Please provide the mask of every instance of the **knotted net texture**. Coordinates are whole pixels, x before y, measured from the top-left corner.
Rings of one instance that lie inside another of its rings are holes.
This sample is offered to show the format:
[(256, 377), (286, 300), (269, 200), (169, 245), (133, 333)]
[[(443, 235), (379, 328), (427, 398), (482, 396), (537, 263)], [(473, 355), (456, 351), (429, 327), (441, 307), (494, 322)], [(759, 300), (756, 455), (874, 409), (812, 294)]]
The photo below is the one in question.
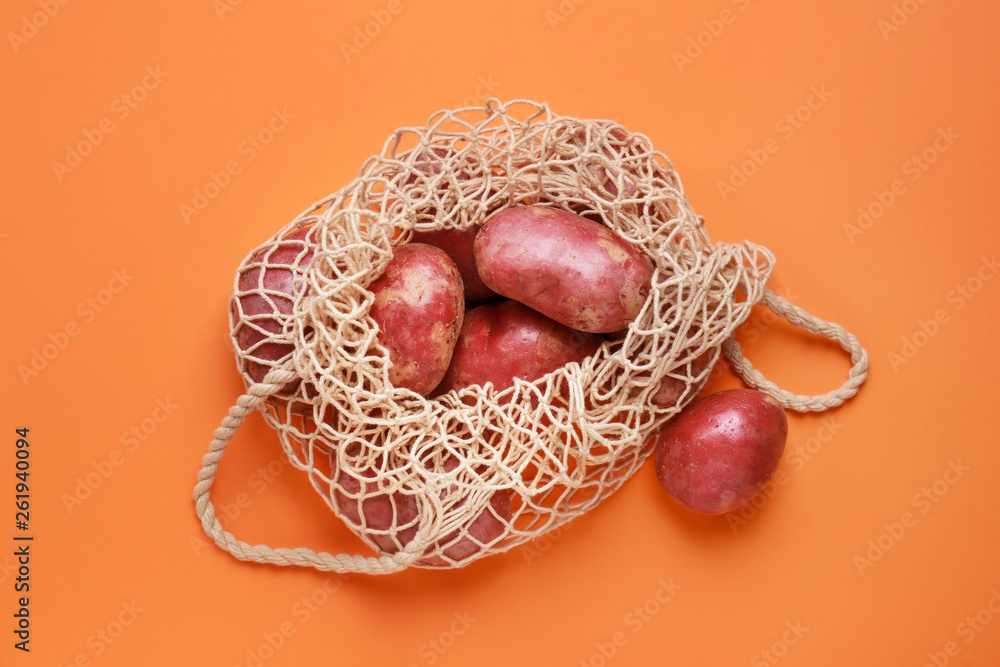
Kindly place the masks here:
[[(488, 101), (485, 107), (436, 112), (425, 127), (399, 129), (348, 186), (312, 206), (246, 259), (237, 276), (231, 319), (234, 347), (248, 390), (217, 432), (194, 494), (206, 532), (238, 558), (330, 570), (386, 573), (409, 567), (458, 567), (529, 541), (596, 506), (636, 472), (651, 452), (659, 428), (694, 397), (726, 343), (757, 302), (774, 297), (764, 286), (774, 265), (769, 250), (750, 243), (712, 245), (667, 157), (644, 138), (613, 122), (558, 116), (542, 103)], [(656, 266), (649, 295), (637, 319), (623, 332), (608, 336), (596, 354), (532, 382), (518, 380), (506, 391), (477, 385), (430, 399), (391, 385), (387, 377), (391, 363), (369, 311), (375, 298), (366, 287), (379, 277), (399, 245), (409, 242), (414, 232), (480, 226), (492, 212), (523, 204), (541, 204), (569, 210), (604, 224), (646, 252)], [(218, 461), (243, 418), (257, 407), (276, 431), (292, 464), (304, 471), (332, 510), (380, 555), (375, 557), (322, 554), (305, 549), (274, 549), (242, 543), (218, 525), (208, 494)], [(858, 363), (841, 394), (820, 397), (821, 407), (800, 407), (790, 393), (783, 402), (797, 409), (826, 409), (852, 394), (864, 378), (855, 339), (834, 324), (850, 339), (845, 345)], [(732, 340), (726, 354), (741, 357)]]

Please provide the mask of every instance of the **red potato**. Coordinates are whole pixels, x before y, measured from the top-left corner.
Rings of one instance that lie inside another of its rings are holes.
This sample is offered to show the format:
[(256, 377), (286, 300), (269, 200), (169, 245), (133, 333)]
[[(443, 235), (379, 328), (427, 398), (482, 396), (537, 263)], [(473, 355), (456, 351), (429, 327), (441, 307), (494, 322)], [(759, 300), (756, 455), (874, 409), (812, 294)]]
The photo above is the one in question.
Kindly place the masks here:
[[(337, 484), (332, 495), (336, 505), (355, 528), (361, 530), (385, 554), (392, 554), (401, 550), (415, 538), (419, 528), (419, 513), (416, 496), (399, 490), (391, 491), (376, 479), (377, 474), (374, 468), (367, 468), (357, 472), (337, 471), (335, 478)], [(504, 536), (512, 515), (510, 490), (498, 490), (491, 495), (488, 506), (467, 524), (465, 536), (461, 528), (457, 528), (434, 544), (429, 550), (443, 547), (443, 555), (454, 562), (471, 558), (483, 548), (496, 543)], [(419, 560), (421, 564), (446, 565), (446, 559), (436, 555)], [(453, 455), (444, 460), (443, 469), (447, 472), (454, 470), (459, 462)], [(465, 498), (458, 500), (457, 508), (465, 504)], [(364, 477), (364, 499), (361, 498), (362, 483)], [(458, 490), (453, 486), (450, 492)], [(442, 492), (443, 499), (447, 492)]]
[[(418, 512), (416, 498), (411, 494), (387, 490), (384, 484), (377, 481), (377, 471), (371, 467), (349, 472), (345, 469), (338, 469), (334, 459), (335, 480), (338, 485), (332, 494), (335, 504), (353, 525), (367, 535), (383, 553), (392, 554), (403, 548), (415, 537), (418, 527)], [(364, 479), (364, 497), (362, 498), (362, 481), (359, 477)]]
[[(429, 177), (441, 174), (446, 168), (452, 171), (456, 181), (470, 181), (470, 175), (463, 167), (454, 165), (455, 151), (451, 148), (437, 146), (423, 149), (416, 153), (411, 165), (418, 173), (411, 172), (404, 180), (402, 184), (403, 188), (410, 188), (419, 183), (422, 191)], [(437, 217), (437, 209), (433, 206), (419, 208), (417, 219)], [(450, 178), (447, 174), (443, 183), (439, 182), (438, 191), (432, 194), (440, 196), (446, 193), (450, 186)]]
[[(658, 407), (664, 408), (674, 406), (684, 393), (687, 387), (687, 382), (671, 376), (667, 376), (663, 379), (659, 388), (652, 398), (652, 403)], [(691, 377), (697, 377), (706, 369), (711, 352), (706, 352), (687, 364), (677, 373), (687, 375)], [(701, 386), (707, 378), (706, 376), (693, 390), (694, 394), (700, 390)]]
[[(255, 253), (244, 264), (238, 279), (238, 292), (231, 302), (236, 341), (241, 351), (247, 354), (246, 372), (254, 382), (261, 382), (272, 367), (279, 365), (295, 349), (292, 344), (272, 341), (273, 337), (282, 333), (291, 318), (295, 296), (294, 280), (302, 277), (312, 260), (315, 246), (310, 236), (311, 227), (303, 227), (293, 231), (273, 245), (269, 244)], [(286, 393), (294, 390), (297, 380), (285, 385), (281, 392)]]
[(451, 390), (491, 382), (498, 392), (513, 385), (515, 377), (533, 381), (573, 361), (578, 362), (595, 353), (603, 341), (602, 336), (573, 330), (516, 301), (509, 300), (501, 303), (480, 305), (467, 313), (449, 369), (435, 393), (441, 394)]
[(388, 378), (395, 387), (406, 388), (425, 396), (438, 385), (447, 371), (464, 317), (464, 295), (461, 277), (456, 266), (444, 251), (426, 244), (411, 243), (399, 246), (382, 275), (368, 287), (376, 298), (369, 313), (379, 327), (379, 340), (389, 351), (392, 364)]
[[(610, 160), (627, 159), (632, 152), (627, 142), (627, 134), (620, 128), (611, 128), (607, 133), (613, 143), (604, 147), (603, 152)], [(591, 170), (601, 182), (603, 187), (614, 197), (618, 197), (619, 191), (616, 183), (608, 174), (606, 169), (601, 166), (589, 166)], [(628, 180), (624, 180), (625, 197), (634, 197), (637, 191), (635, 185)], [(627, 176), (636, 176), (634, 168), (630, 168), (626, 162), (623, 168)]]
[(466, 299), (475, 302), (482, 303), (502, 298), (485, 284), (480, 277), (477, 268), (473, 251), (474, 243), (479, 227), (473, 227), (465, 230), (453, 229), (444, 229), (433, 231), (415, 233), (411, 239), (415, 242), (425, 243), (439, 248), (446, 252), (455, 263), (461, 275), (464, 286)]
[(595, 333), (607, 333), (622, 330), (637, 317), (645, 302), (650, 288), (653, 265), (643, 251), (621, 238), (605, 226), (564, 210), (538, 205), (504, 209), (486, 220), (475, 241), (474, 252), (480, 275), (486, 285), (498, 293), (521, 302), (554, 320), (579, 331)]
[[(602, 148), (602, 152), (612, 161), (623, 159), (635, 154), (636, 149), (629, 144), (627, 134), (622, 128), (612, 127), (606, 131), (608, 143)], [(587, 165), (587, 169), (608, 193), (613, 197), (617, 197), (619, 192), (616, 182), (608, 174), (606, 168), (595, 162)], [(563, 141), (572, 143), (582, 147), (587, 141), (585, 133), (581, 132), (581, 128), (574, 132), (568, 132), (566, 127), (557, 129), (554, 136)], [(625, 192), (627, 197), (634, 197), (637, 191), (635, 184), (625, 179)], [(627, 176), (636, 176), (635, 169), (627, 167), (627, 162), (623, 169)]]
[(773, 397), (760, 391), (745, 389), (733, 389), (712, 394), (689, 405), (663, 427), (656, 444), (655, 469), (660, 483), (673, 498), (696, 513), (711, 515), (724, 513), (739, 508), (769, 481), (779, 462), (785, 446), (788, 430), (786, 412)]
[[(455, 263), (463, 279), (466, 299), (475, 302), (486, 302), (501, 298), (483, 283), (478, 273), (473, 252), (473, 243), (479, 226), (463, 230), (453, 228), (413, 233), (412, 242), (429, 244), (444, 250)], [(447, 163), (455, 154), (451, 149), (436, 147), (418, 157), (414, 167), (423, 174), (440, 174)], [(436, 217), (436, 208), (423, 209), (418, 217)], [(471, 178), (466, 171), (459, 171), (454, 177), (459, 181), (466, 181)], [(411, 175), (405, 181), (406, 186), (417, 182), (416, 175)]]
[[(438, 174), (442, 173), (446, 163), (452, 160), (456, 154), (452, 148), (440, 146), (429, 147), (425, 150), (419, 150), (413, 162), (414, 167), (423, 174)], [(469, 176), (465, 172), (460, 172), (455, 176), (460, 180), (468, 180)], [(416, 181), (416, 177), (411, 175), (407, 180), (408, 184)]]
[[(441, 540), (440, 545), (447, 545), (442, 553), (451, 561), (461, 561), (470, 558), (483, 548), (494, 545), (505, 535), (512, 516), (510, 490), (500, 490), (491, 495), (488, 508), (474, 518), (468, 527), (466, 536), (460, 538), (458, 529)], [(428, 562), (434, 561), (438, 559), (428, 559)]]
[[(495, 491), (490, 497), (489, 505), (468, 524), (467, 535), (460, 537), (462, 530), (457, 529), (438, 541), (438, 545), (444, 547), (443, 554), (452, 561), (462, 561), (478, 553), (483, 547), (492, 545), (503, 537), (512, 515), (511, 508), (511, 495), (509, 490)], [(450, 472), (458, 466), (458, 461), (453, 455), (444, 460), (443, 469)], [(437, 557), (425, 559), (425, 563), (444, 564), (443, 560)], [(465, 506), (468, 498), (461, 498), (456, 507)], [(458, 489), (453, 486), (450, 492), (454, 492)]]

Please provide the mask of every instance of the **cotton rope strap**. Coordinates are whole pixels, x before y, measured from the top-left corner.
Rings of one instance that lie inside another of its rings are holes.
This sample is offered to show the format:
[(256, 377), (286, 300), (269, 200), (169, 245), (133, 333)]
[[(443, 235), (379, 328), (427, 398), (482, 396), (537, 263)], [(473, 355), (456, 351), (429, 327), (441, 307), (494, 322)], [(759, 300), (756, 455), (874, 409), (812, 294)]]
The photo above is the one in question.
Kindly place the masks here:
[(284, 566), (294, 565), (341, 573), (360, 572), (371, 574), (387, 574), (400, 571), (419, 558), (427, 543), (420, 534), (403, 550), (393, 556), (367, 557), (356, 555), (334, 555), (303, 548), (271, 548), (265, 545), (253, 546), (238, 539), (221, 526), (210, 498), (210, 492), (219, 462), (226, 451), (226, 447), (248, 415), (271, 395), (296, 376), (294, 371), (275, 368), (269, 372), (262, 382), (250, 386), (247, 394), (241, 396), (216, 430), (208, 452), (203, 458), (203, 463), (193, 495), (196, 502), (196, 510), (206, 534), (212, 537), (218, 546), (240, 560)]
[(722, 350), (733, 371), (750, 387), (764, 391), (776, 398), (784, 407), (800, 412), (823, 411), (840, 405), (855, 394), (867, 377), (868, 355), (855, 336), (840, 326), (813, 316), (765, 287), (761, 303), (792, 324), (812, 333), (824, 336), (839, 343), (844, 350), (850, 353), (853, 365), (849, 372), (847, 381), (839, 388), (825, 394), (814, 396), (798, 395), (778, 387), (766, 378), (744, 357), (740, 346), (732, 335), (723, 343)]

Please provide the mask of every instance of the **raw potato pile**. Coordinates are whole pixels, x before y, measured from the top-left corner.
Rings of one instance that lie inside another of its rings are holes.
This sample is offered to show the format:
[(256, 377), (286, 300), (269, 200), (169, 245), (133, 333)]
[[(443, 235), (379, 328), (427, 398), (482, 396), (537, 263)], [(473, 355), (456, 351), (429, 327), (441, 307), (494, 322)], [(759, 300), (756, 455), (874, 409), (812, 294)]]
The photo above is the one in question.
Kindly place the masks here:
[[(647, 139), (611, 122), (557, 116), (544, 105), (521, 101), (501, 105), (493, 99), (485, 107), (439, 112), (422, 128), (399, 129), (352, 183), (309, 209), (246, 259), (237, 277), (231, 325), (233, 340), (248, 392), (218, 431), (195, 494), (206, 531), (238, 558), (340, 571), (390, 572), (409, 567), (457, 567), (531, 540), (596, 506), (639, 469), (652, 450), (659, 428), (692, 399), (736, 327), (763, 298), (774, 260), (768, 250), (751, 243), (712, 245), (666, 156), (652, 149)], [(372, 311), (378, 309), (372, 288), (400, 247), (431, 233), (470, 232), (499, 210), (537, 204), (574, 212), (604, 225), (646, 255), (654, 266), (649, 292), (635, 320), (582, 361), (570, 363), (533, 382), (518, 380), (504, 390), (475, 385), (428, 397), (392, 382), (393, 366)], [(246, 545), (220, 529), (208, 498), (208, 487), (226, 443), (253, 406), (261, 407), (293, 464), (304, 471), (328, 504), (380, 557), (337, 555)]]

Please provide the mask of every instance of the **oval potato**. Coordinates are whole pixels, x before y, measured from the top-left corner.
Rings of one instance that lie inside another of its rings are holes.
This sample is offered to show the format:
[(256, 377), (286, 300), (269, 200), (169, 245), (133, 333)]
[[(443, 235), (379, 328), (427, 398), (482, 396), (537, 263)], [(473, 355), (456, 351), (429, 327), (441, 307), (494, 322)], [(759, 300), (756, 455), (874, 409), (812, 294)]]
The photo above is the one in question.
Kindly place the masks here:
[(379, 327), (379, 341), (388, 349), (392, 366), (389, 372), (389, 380), (395, 387), (406, 388), (425, 396), (439, 384), (448, 368), (464, 317), (464, 294), (462, 280), (456, 265), (442, 249), (426, 244), (410, 243), (398, 247), (382, 275), (368, 286), (375, 298), (369, 314)]
[[(479, 227), (475, 226), (467, 229), (447, 228), (431, 231), (416, 231), (411, 238), (412, 242), (429, 244), (444, 250), (455, 263), (462, 277), (465, 291), (465, 298), (474, 302), (487, 302), (502, 298), (483, 283), (478, 273), (473, 252), (473, 243)], [(446, 167), (453, 168), (456, 153), (452, 148), (434, 147), (420, 154), (415, 164), (416, 171), (429, 176), (441, 174)], [(417, 220), (432, 219), (437, 217), (437, 206), (429, 205), (418, 208)], [(454, 176), (457, 182), (467, 181), (471, 178), (469, 174), (460, 164)], [(408, 186), (417, 182), (417, 177), (411, 174), (405, 181), (403, 185)]]
[(378, 481), (375, 467), (363, 468), (359, 470), (342, 468), (336, 465), (336, 454), (331, 457), (336, 473), (332, 496), (335, 504), (352, 525), (366, 535), (383, 553), (392, 554), (405, 547), (416, 535), (418, 528), (418, 510), (415, 495), (387, 489), (385, 483)]
[(769, 394), (751, 389), (733, 389), (712, 394), (689, 405), (664, 426), (657, 440), (655, 455), (655, 468), (660, 483), (672, 497), (694, 512), (702, 514), (720, 514), (736, 509), (745, 503), (769, 481), (779, 462), (785, 446), (788, 431), (787, 418), (783, 407)]
[[(461, 561), (469, 558), (477, 553), (483, 548), (495, 544), (505, 535), (512, 516), (511, 503), (511, 492), (507, 489), (501, 489), (491, 494), (487, 506), (464, 526), (465, 530), (464, 536), (461, 528), (457, 528), (437, 542), (436, 546), (443, 549), (443, 556), (452, 561)], [(453, 471), (460, 464), (456, 457), (449, 455), (443, 462), (443, 469), (447, 472)], [(431, 556), (420, 561), (429, 564), (444, 564), (445, 560), (437, 556)], [(469, 496), (461, 496), (455, 507), (465, 506)], [(457, 487), (453, 485), (447, 493), (458, 492)], [(442, 490), (442, 498), (447, 494)]]
[[(336, 456), (331, 454), (335, 483), (332, 495), (335, 504), (352, 525), (372, 541), (383, 554), (394, 554), (407, 546), (416, 536), (420, 523), (417, 496), (400, 490), (391, 490), (386, 483), (379, 481), (374, 467), (346, 470), (336, 466)], [(436, 555), (426, 557), (417, 562), (427, 565), (446, 565), (446, 559), (457, 562), (465, 560), (502, 539), (512, 516), (510, 490), (502, 489), (491, 494), (487, 507), (465, 524), (438, 540), (429, 550), (442, 549), (443, 558)], [(450, 454), (442, 464), (443, 471), (450, 472), (458, 466), (459, 460)], [(453, 486), (440, 494), (442, 499), (458, 490)], [(467, 499), (463, 497), (458, 500), (456, 507), (462, 507)]]
[(508, 300), (498, 304), (485, 304), (477, 307), (467, 313), (450, 366), (436, 394), (490, 382), (497, 392), (513, 386), (515, 377), (531, 382), (573, 361), (581, 361), (596, 352), (603, 341), (602, 336), (573, 330), (516, 301)]
[[(246, 357), (246, 373), (254, 382), (261, 382), (272, 367), (279, 365), (294, 349), (293, 344), (273, 341), (274, 337), (280, 335), (291, 318), (296, 295), (294, 281), (303, 275), (313, 259), (315, 246), (310, 237), (311, 226), (294, 230), (274, 244), (270, 243), (254, 252), (242, 266), (237, 282), (237, 294), (232, 298), (231, 306), (236, 344)], [(299, 381), (293, 380), (284, 386), (281, 393), (290, 393)]]
[(489, 288), (502, 295), (521, 302), (554, 320), (571, 328), (590, 333), (607, 333), (622, 330), (639, 315), (648, 295), (653, 268), (651, 261), (640, 248), (635, 247), (601, 224), (564, 210), (538, 205), (504, 209), (487, 219), (475, 240), (474, 253), (480, 276)]
[(462, 230), (454, 228), (423, 232), (415, 232), (412, 238), (413, 242), (425, 243), (439, 248), (446, 252), (455, 263), (461, 275), (465, 292), (465, 298), (473, 302), (486, 302), (502, 298), (485, 284), (479, 275), (473, 251), (475, 238), (479, 230), (478, 226)]
[[(658, 389), (651, 399), (652, 403), (658, 407), (664, 408), (673, 407), (684, 394), (688, 387), (688, 382), (669, 375), (664, 377)], [(703, 374), (707, 367), (711, 352), (706, 352), (676, 371), (691, 378), (696, 378)], [(692, 395), (700, 391), (709, 378), (706, 374), (691, 390)]]

